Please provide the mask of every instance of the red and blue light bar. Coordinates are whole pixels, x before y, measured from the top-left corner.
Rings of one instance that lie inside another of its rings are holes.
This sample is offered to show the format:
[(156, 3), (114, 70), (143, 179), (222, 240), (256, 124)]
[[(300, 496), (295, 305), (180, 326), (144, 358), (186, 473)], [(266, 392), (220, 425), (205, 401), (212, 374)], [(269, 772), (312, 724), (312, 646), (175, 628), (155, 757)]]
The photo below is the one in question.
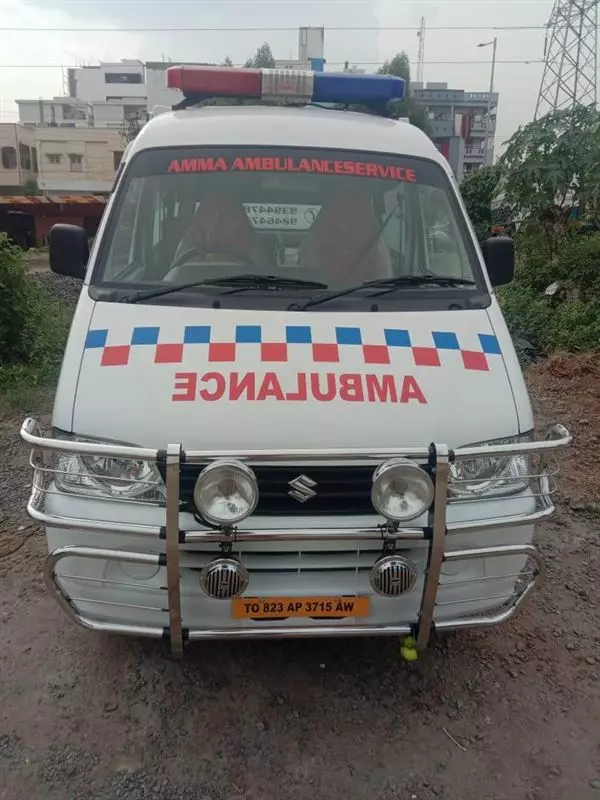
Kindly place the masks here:
[(404, 99), (405, 83), (402, 78), (386, 75), (371, 75), (340, 73), (326, 73), (285, 69), (253, 69), (186, 65), (170, 67), (167, 71), (167, 87), (180, 90), (187, 99), (199, 98), (230, 97), (261, 100), (288, 100), (294, 102), (343, 104), (384, 105), (389, 101)]

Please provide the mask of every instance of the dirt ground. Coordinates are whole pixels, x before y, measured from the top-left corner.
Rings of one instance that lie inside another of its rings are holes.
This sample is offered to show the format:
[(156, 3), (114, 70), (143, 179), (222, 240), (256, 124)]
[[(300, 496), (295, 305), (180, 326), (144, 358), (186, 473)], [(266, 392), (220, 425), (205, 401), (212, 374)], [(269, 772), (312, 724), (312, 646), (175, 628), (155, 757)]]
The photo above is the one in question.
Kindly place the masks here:
[(547, 560), (547, 579), (524, 611), (504, 628), (445, 636), (415, 665), (401, 662), (395, 640), (306, 641), (277, 643), (204, 644), (190, 647), (182, 664), (171, 661), (157, 644), (96, 635), (73, 626), (44, 588), (41, 575), (46, 543), (23, 511), (30, 479), (26, 450), (15, 435), (23, 415), (5, 415), (0, 424), (0, 756), (0, 800), (176, 800), (313, 800), (317, 798), (368, 800), (595, 800), (600, 798), (600, 615), (597, 577), (600, 571), (598, 440), (600, 433), (600, 370), (592, 358), (558, 358), (533, 367), (528, 374), (540, 428), (555, 420), (564, 421), (576, 434), (576, 444), (563, 460), (559, 513), (539, 534), (539, 544)]
[(40, 250), (31, 250), (26, 252), (25, 257), (25, 261), (27, 268), (30, 273), (43, 273), (48, 272), (50, 268), (49, 263), (49, 255), (46, 249)]

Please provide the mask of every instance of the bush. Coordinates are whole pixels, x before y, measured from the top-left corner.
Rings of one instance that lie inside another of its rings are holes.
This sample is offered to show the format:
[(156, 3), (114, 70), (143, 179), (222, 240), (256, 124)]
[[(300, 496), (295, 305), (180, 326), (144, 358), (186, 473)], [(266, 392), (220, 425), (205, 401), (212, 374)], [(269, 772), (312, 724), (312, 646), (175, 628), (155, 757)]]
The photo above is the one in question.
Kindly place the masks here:
[(18, 403), (31, 396), (31, 390), (40, 390), (52, 384), (57, 377), (68, 332), (70, 314), (64, 306), (52, 299), (44, 289), (28, 277), (24, 265), (22, 251), (10, 244), (6, 236), (0, 233), (0, 395), (11, 404)]
[(508, 327), (513, 335), (526, 339), (538, 350), (546, 352), (561, 350), (576, 352), (600, 349), (600, 299), (582, 300), (578, 299), (566, 300), (552, 300), (534, 289), (515, 282), (499, 291), (499, 299)]
[(516, 264), (515, 283), (535, 290), (539, 293), (543, 293), (547, 286), (556, 280), (556, 265), (555, 258), (550, 251), (546, 237), (541, 232), (535, 231), (515, 235)]
[(0, 364), (19, 363), (27, 359), (32, 346), (29, 320), (31, 312), (31, 292), (23, 264), (21, 251), (9, 243), (6, 235), (0, 233), (0, 307), (3, 311), (0, 315)]
[[(600, 350), (600, 233), (583, 234), (573, 227), (559, 242), (556, 252), (552, 255), (547, 239), (542, 233), (529, 232), (517, 236), (517, 267), (514, 282), (497, 293), (508, 325), (513, 335), (528, 340), (537, 350), (548, 352), (557, 350), (578, 351)], [(545, 289), (555, 281), (559, 281), (563, 290), (551, 298), (544, 294)]]
[(492, 226), (492, 200), (501, 174), (496, 167), (482, 167), (468, 174), (463, 180), (460, 186), (460, 191), (472, 223), (475, 229), (478, 239), (482, 241), (489, 236)]
[(560, 248), (557, 256), (556, 271), (556, 279), (561, 280), (577, 290), (581, 299), (600, 297), (600, 234), (573, 235)]

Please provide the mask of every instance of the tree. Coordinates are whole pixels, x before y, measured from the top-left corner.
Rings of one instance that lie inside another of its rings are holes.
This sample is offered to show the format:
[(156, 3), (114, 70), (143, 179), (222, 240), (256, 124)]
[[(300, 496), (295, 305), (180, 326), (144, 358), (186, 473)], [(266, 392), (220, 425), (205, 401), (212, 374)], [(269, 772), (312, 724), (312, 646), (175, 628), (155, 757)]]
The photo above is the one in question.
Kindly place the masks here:
[(254, 56), (246, 61), (244, 66), (247, 68), (254, 68), (261, 69), (259, 68), (271, 69), (275, 68), (275, 60), (273, 56), (271, 48), (268, 42), (264, 42), (257, 50)]
[[(600, 235), (594, 230), (600, 219), (600, 113), (592, 107), (581, 107), (550, 114), (520, 128), (511, 138), (498, 163), (500, 178), (493, 201), (493, 210), (503, 204), (506, 217), (520, 223), (517, 230), (518, 258), (515, 280), (499, 292), (505, 317), (512, 332), (524, 336), (540, 349), (596, 350), (600, 345)], [(546, 289), (554, 284), (552, 294), (546, 297)]]
[(39, 189), (38, 182), (34, 179), (30, 179), (24, 182), (23, 188), (23, 192), (25, 196), (35, 196), (40, 194)]
[(387, 74), (402, 78), (405, 80), (406, 85), (405, 86), (406, 92), (408, 95), (410, 80), (410, 63), (408, 55), (405, 51), (401, 51), (390, 60), (386, 59), (381, 67), (377, 71), (378, 74)]
[(31, 294), (21, 251), (11, 243), (5, 233), (0, 233), (0, 300), (3, 311), (0, 321), (0, 364), (8, 364), (26, 361), (29, 356), (31, 347), (30, 334), (28, 330), (28, 317), (31, 313)]
[(511, 207), (513, 215), (549, 226), (566, 221), (574, 208), (578, 208), (579, 217), (597, 218), (600, 212), (600, 113), (592, 107), (579, 107), (551, 114), (519, 128), (509, 141), (505, 151), (498, 163), (503, 175), (502, 190), (506, 204)]
[(222, 63), (222, 66), (229, 67), (231, 67), (230, 68), (234, 66), (231, 58), (227, 55)]
[(385, 75), (391, 75), (402, 78), (405, 82), (405, 99), (400, 103), (394, 104), (393, 116), (397, 118), (403, 117), (407, 117), (413, 125), (419, 128), (429, 135), (431, 135), (431, 129), (425, 109), (414, 101), (410, 94), (410, 61), (408, 55), (405, 51), (402, 51), (389, 60), (386, 59), (383, 64), (378, 70), (378, 74)]
[(460, 190), (468, 212), (480, 242), (489, 235), (492, 225), (492, 202), (500, 176), (498, 166), (492, 167), (483, 167), (467, 175), (463, 180), (460, 186)]
[(135, 139), (148, 120), (148, 114), (146, 110), (142, 110), (126, 116), (120, 130), (120, 134), (125, 146)]

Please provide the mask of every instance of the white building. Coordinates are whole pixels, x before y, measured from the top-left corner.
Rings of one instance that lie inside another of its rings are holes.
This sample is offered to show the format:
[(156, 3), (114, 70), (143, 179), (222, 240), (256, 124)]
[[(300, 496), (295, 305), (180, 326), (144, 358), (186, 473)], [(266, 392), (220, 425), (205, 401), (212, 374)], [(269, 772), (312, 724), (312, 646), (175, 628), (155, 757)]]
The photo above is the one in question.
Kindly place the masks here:
[[(182, 95), (180, 91), (168, 88), (166, 84), (166, 69), (177, 64), (177, 62), (167, 61), (161, 62), (146, 62), (145, 67), (147, 98), (147, 110), (150, 114), (154, 113), (156, 109), (168, 109), (182, 101)], [(185, 62), (186, 64), (198, 66), (212, 66), (204, 62)]]
[[(48, 99), (16, 99), (20, 123), (30, 126), (122, 128), (125, 121), (132, 118), (143, 119), (155, 110), (169, 108), (181, 100), (181, 94), (175, 90), (168, 89), (166, 85), (166, 69), (178, 61), (146, 62), (125, 59), (118, 62), (102, 62), (95, 66), (84, 66), (67, 69), (66, 77), (67, 96)], [(298, 36), (298, 59), (276, 61), (276, 67), (283, 68), (322, 71), (324, 67), (324, 27), (301, 27)]]
[[(491, 98), (489, 92), (471, 92), (460, 89), (448, 88), (447, 83), (423, 83), (411, 82), (411, 95), (416, 104), (424, 107), (429, 118), (432, 138), (437, 147), (449, 161), (458, 180), (483, 166), (492, 166), (494, 158), (494, 142), (496, 129), (499, 94), (493, 91)], [(488, 146), (484, 146), (486, 139), (486, 130)]]
[(324, 52), (324, 35), (325, 31), (323, 27), (300, 27), (298, 35), (298, 59), (276, 60), (275, 65), (277, 69), (309, 70), (313, 70), (318, 72), (323, 71), (325, 63)]
[(145, 101), (146, 95), (144, 63), (137, 60), (123, 60), (119, 62), (102, 62), (97, 66), (85, 66), (68, 70), (69, 95), (80, 98), (90, 103), (97, 102), (105, 103), (112, 101)]
[(7, 123), (0, 123), (0, 194), (18, 194), (29, 184), (35, 184), (42, 194), (108, 194), (112, 189), (115, 176), (125, 146), (119, 130), (84, 128), (73, 128)]
[(69, 69), (67, 73), (68, 96), (49, 99), (16, 99), (20, 123), (27, 125), (43, 125), (63, 127), (76, 127), (121, 128), (126, 119), (145, 115), (148, 105), (145, 65), (140, 61), (125, 60), (120, 62), (102, 63), (97, 66), (86, 66)]

